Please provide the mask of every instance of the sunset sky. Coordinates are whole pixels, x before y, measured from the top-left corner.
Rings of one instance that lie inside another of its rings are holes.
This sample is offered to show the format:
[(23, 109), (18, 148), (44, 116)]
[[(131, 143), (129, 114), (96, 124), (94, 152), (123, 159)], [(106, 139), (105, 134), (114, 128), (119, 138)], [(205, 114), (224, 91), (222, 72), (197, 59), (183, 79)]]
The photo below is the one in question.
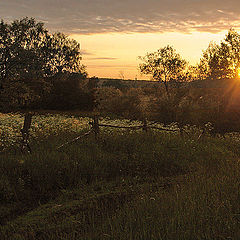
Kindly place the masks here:
[(226, 1), (218, 0), (111, 0), (0, 0), (0, 18), (6, 21), (10, 21), (27, 16), (36, 18), (36, 20), (44, 22), (46, 27), (52, 32), (60, 31), (66, 34), (80, 42), (82, 51), (83, 59), (82, 63), (87, 66), (87, 70), (90, 76), (121, 78), (120, 75), (124, 75), (124, 79), (147, 79), (147, 76), (141, 76), (137, 68), (139, 63), (138, 56), (142, 56), (149, 52), (154, 51), (169, 44), (173, 46), (186, 60), (193, 64), (197, 63), (201, 56), (202, 50), (206, 49), (210, 41), (219, 41), (223, 39), (228, 30), (232, 27), (239, 31), (240, 27), (240, 0), (230, 0)]

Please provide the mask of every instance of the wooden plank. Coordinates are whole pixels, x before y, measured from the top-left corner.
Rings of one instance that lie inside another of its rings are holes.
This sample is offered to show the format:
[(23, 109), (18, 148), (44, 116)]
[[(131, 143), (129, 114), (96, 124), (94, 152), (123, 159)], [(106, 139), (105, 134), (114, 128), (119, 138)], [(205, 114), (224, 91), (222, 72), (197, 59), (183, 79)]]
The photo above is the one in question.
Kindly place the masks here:
[(91, 130), (84, 134), (79, 136), (72, 140), (61, 145), (62, 146), (57, 147), (57, 151), (58, 150), (64, 147), (65, 146), (73, 143), (84, 137), (89, 135), (92, 131), (92, 128)]
[(99, 127), (108, 127), (115, 128), (130, 129), (136, 129), (144, 127), (142, 126), (129, 126), (131, 127), (123, 126), (109, 125), (107, 124), (98, 124)]

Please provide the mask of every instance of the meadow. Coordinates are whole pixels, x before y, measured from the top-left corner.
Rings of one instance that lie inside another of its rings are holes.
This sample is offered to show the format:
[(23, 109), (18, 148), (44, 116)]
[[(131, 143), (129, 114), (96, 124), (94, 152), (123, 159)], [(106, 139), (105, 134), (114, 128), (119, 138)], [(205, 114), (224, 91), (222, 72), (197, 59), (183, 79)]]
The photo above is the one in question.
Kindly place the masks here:
[[(33, 117), (32, 125), (30, 131), (30, 145), (32, 149), (32, 154), (21, 153), (18, 145), (20, 137), (20, 130), (23, 125), (24, 115), (16, 114), (0, 114), (0, 239), (24, 240), (37, 239), (122, 239), (142, 240), (149, 239), (157, 240), (166, 239), (239, 239), (240, 233), (240, 147), (240, 139), (237, 133), (223, 136), (212, 136), (208, 131), (200, 138), (201, 129), (193, 126), (186, 126), (183, 133), (152, 130), (147, 132), (141, 131), (107, 129), (101, 130), (98, 139), (91, 135), (57, 150), (58, 146), (88, 131), (91, 118), (67, 114), (40, 114)], [(103, 118), (100, 122), (118, 125), (140, 125), (138, 121)], [(205, 126), (210, 131), (211, 127)]]

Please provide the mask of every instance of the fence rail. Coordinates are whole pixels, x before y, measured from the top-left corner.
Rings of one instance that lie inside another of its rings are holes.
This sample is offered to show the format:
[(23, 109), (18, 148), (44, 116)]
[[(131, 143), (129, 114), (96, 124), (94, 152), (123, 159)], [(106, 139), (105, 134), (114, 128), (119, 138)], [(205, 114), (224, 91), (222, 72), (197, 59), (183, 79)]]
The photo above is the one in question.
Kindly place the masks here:
[[(142, 125), (132, 126), (120, 126), (108, 124), (103, 124), (99, 123), (99, 118), (98, 116), (94, 116), (92, 121), (89, 122), (90, 127), (89, 131), (77, 137), (72, 140), (65, 143), (56, 148), (56, 150), (59, 150), (66, 146), (71, 144), (91, 134), (92, 133), (94, 133), (95, 137), (96, 141), (97, 140), (100, 134), (100, 129), (101, 127), (108, 128), (127, 129), (132, 130), (138, 130), (142, 129), (143, 131), (148, 132), (150, 128), (151, 129), (155, 129), (163, 131), (176, 132), (180, 130), (175, 129), (171, 129), (153, 126), (153, 125), (157, 123), (157, 122), (148, 123), (147, 119), (142, 120)], [(27, 151), (29, 153), (33, 152), (32, 151), (30, 147), (29, 140), (29, 132), (31, 125), (32, 118), (33, 114), (28, 112), (25, 116), (23, 129), (22, 127), (21, 131), (22, 135), (21, 147), (21, 151), (23, 152)]]
[(91, 134), (93, 130), (92, 129), (86, 133), (75, 138), (74, 139), (63, 144), (58, 147), (57, 148), (58, 151), (60, 149), (67, 145), (71, 144), (79, 140), (80, 139), (85, 137)]
[(143, 129), (144, 131), (148, 131), (148, 129), (155, 129), (164, 131), (168, 131), (175, 132), (180, 131), (177, 129), (172, 129), (160, 127), (152, 126), (152, 125), (157, 123), (158, 122), (148, 123), (146, 119), (145, 118), (142, 122), (144, 123), (142, 125), (132, 126), (119, 126), (108, 124), (99, 124), (99, 119), (96, 117), (94, 117), (94, 121), (89, 123), (93, 128), (97, 128), (97, 129), (99, 133), (99, 128), (102, 127), (116, 128), (123, 129), (130, 129), (134, 130)]
[(120, 126), (105, 124), (100, 124), (97, 126), (102, 127), (109, 127), (113, 128), (126, 129), (139, 129), (144, 127), (142, 126), (132, 126), (126, 127), (128, 126)]
[(159, 128), (161, 127), (152, 126), (152, 125), (157, 123), (158, 122), (148, 123), (146, 119), (143, 120), (143, 124), (142, 125), (132, 126), (119, 126), (108, 124), (101, 124), (100, 125), (98, 116), (94, 116), (93, 119), (93, 121), (89, 122), (89, 124), (91, 127), (90, 131), (84, 134), (79, 136), (72, 140), (63, 144), (56, 149), (58, 150), (64, 147), (65, 146), (75, 142), (80, 139), (84, 138), (84, 137), (89, 135), (92, 133), (94, 133), (96, 141), (98, 139), (100, 132), (100, 127), (110, 128), (127, 129), (132, 130), (136, 130), (143, 129), (143, 131), (148, 132), (150, 128), (151, 129), (155, 129), (163, 131), (176, 132), (180, 130), (175, 129)]

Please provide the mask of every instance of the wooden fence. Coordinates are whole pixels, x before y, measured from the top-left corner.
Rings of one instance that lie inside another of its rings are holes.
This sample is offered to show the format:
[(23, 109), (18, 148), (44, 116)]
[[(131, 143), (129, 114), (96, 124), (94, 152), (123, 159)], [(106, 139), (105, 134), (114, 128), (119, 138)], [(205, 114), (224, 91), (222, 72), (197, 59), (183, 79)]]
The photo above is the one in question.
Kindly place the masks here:
[(99, 123), (99, 118), (98, 116), (94, 116), (92, 121), (90, 122), (89, 123), (91, 127), (90, 131), (82, 135), (81, 135), (74, 139), (61, 145), (56, 149), (58, 150), (64, 147), (65, 146), (77, 141), (78, 140), (84, 137), (90, 135), (88, 134), (94, 133), (95, 137), (96, 141), (97, 140), (100, 134), (100, 129), (101, 127), (108, 128), (126, 129), (133, 130), (138, 130), (142, 129), (143, 131), (147, 132), (151, 129), (155, 129), (164, 131), (175, 132), (180, 131), (176, 129), (161, 128), (152, 125), (156, 124), (156, 122), (150, 123), (147, 122), (147, 118), (143, 120), (141, 125), (133, 126), (119, 126), (108, 124), (103, 124)]
[[(154, 122), (150, 123), (145, 119), (143, 120), (141, 125), (133, 126), (119, 126), (108, 124), (101, 124), (98, 116), (94, 116), (92, 121), (89, 122), (90, 127), (89, 131), (77, 137), (72, 140), (65, 143), (58, 147), (57, 146), (57, 150), (59, 150), (64, 147), (77, 141), (91, 134), (92, 133), (94, 133), (95, 137), (96, 141), (97, 140), (100, 134), (100, 128), (114, 128), (121, 129), (138, 130), (142, 129), (143, 131), (147, 132), (151, 129), (155, 129), (163, 131), (176, 132), (180, 130), (173, 129), (163, 128), (155, 126), (152, 126), (158, 122)], [(29, 132), (31, 125), (32, 118), (33, 114), (28, 112), (25, 116), (23, 128), (21, 130), (22, 138), (20, 146), (22, 152), (24, 152), (31, 153), (32, 151), (30, 147), (29, 140)], [(180, 132), (181, 134), (181, 129)]]

